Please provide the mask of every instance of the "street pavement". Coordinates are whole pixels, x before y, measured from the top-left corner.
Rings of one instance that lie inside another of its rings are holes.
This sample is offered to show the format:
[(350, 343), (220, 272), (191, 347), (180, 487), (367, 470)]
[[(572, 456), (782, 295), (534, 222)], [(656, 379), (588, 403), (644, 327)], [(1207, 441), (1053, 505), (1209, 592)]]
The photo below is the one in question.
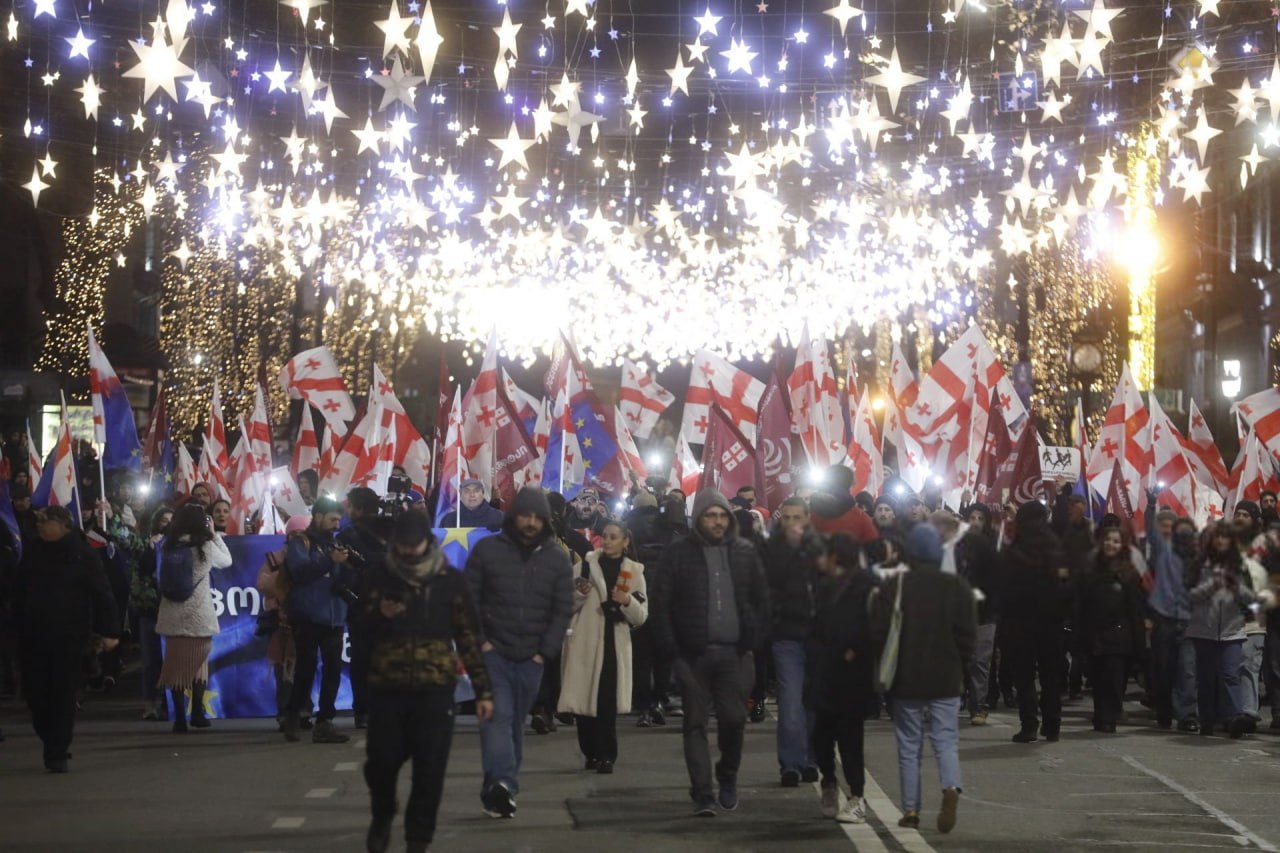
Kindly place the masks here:
[[(480, 758), (474, 719), (459, 719), (434, 851), (647, 851), (972, 851), (1199, 850), (1276, 850), (1279, 844), (1280, 738), (1264, 733), (1236, 741), (1158, 731), (1140, 705), (1129, 705), (1134, 725), (1108, 736), (1090, 731), (1087, 701), (1070, 705), (1061, 743), (1011, 744), (1017, 714), (1001, 708), (988, 728), (962, 727), (961, 754), (964, 788), (957, 828), (945, 837), (933, 828), (940, 795), (931, 751), (925, 751), (925, 804), (920, 832), (900, 829), (896, 753), (888, 721), (867, 722), (869, 825), (849, 828), (819, 817), (816, 787), (779, 788), (773, 721), (749, 725), (737, 811), (708, 819), (692, 818), (678, 724), (659, 729), (635, 729), (633, 716), (620, 720), (620, 759), (612, 777), (582, 771), (573, 729), (527, 738), (518, 814), (510, 822), (485, 818), (479, 809)], [(40, 747), (18, 705), (0, 705), (0, 722), (8, 741), (0, 745), (0, 849), (56, 851), (362, 851), (369, 802), (361, 773), (363, 733), (354, 731), (349, 717), (338, 722), (354, 739), (347, 745), (287, 744), (267, 720), (215, 721), (213, 728), (186, 735), (170, 735), (168, 724), (140, 722), (136, 704), (116, 695), (88, 698), (77, 729), (69, 775), (49, 775), (42, 770)], [(399, 790), (402, 802), (408, 792), (407, 767)]]

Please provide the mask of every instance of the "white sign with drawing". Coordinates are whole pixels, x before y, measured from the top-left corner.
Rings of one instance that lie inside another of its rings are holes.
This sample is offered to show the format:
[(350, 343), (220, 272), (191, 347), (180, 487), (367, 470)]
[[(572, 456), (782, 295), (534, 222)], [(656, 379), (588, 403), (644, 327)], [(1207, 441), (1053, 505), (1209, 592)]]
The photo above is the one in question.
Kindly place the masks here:
[(1079, 478), (1081, 470), (1081, 460), (1079, 448), (1069, 447), (1041, 446), (1040, 451), (1042, 472), (1044, 479), (1049, 480), (1060, 478), (1075, 480)]

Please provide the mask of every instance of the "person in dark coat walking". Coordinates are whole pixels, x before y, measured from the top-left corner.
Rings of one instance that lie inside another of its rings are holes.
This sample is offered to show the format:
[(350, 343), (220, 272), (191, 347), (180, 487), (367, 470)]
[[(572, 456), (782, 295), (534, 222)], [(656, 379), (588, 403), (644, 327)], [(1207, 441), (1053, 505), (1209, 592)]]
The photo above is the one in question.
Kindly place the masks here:
[(68, 772), (69, 747), (72, 740), (77, 694), (82, 678), (85, 655), (117, 647), (120, 628), (117, 605), (100, 559), (76, 528), (66, 508), (54, 506), (37, 511), (37, 537), (28, 542), (17, 574), (14, 600), (19, 623), (19, 651), (24, 695), (31, 711), (34, 729), (44, 744), (44, 768), (53, 773)]
[(1080, 582), (1074, 634), (1080, 646), (1077, 651), (1089, 659), (1093, 691), (1093, 729), (1099, 732), (1114, 733), (1122, 712), (1124, 691), (1131, 665), (1143, 655), (1145, 644), (1144, 598), (1136, 568), (1132, 564), (1129, 548), (1120, 529), (1111, 528), (1104, 531), (1098, 552), (1092, 565)]
[[(861, 548), (854, 539), (837, 533), (828, 541), (826, 553), (818, 558), (819, 574), (815, 588), (816, 610), (808, 646), (804, 705), (813, 711), (814, 719), (811, 731), (811, 754), (821, 774), (821, 815), (846, 823), (865, 824), (864, 713), (873, 694), (873, 651), (870, 639), (868, 612), (869, 597), (876, 586), (875, 575), (860, 566)], [(839, 809), (839, 789), (835, 771), (835, 751), (838, 746), (849, 795), (845, 809)]]
[(364, 774), (370, 790), (372, 819), (365, 848), (372, 853), (388, 850), (396, 803), (397, 776), (405, 760), (412, 760), (412, 786), (405, 810), (405, 836), (409, 853), (425, 852), (433, 840), (454, 728), (454, 691), (460, 662), (464, 664), (476, 697), (476, 716), (482, 723), (493, 715), (492, 692), (480, 647), (480, 624), (465, 577), (448, 564), (434, 538), (429, 517), (413, 509), (397, 517), (387, 558), (369, 567), (362, 599), (355, 609), (369, 639), (369, 726)]
[(494, 716), (480, 725), (483, 777), (481, 798), (485, 813), (492, 818), (511, 818), (515, 815), (519, 768), (522, 760), (524, 724), (538, 694), (546, 661), (557, 659), (573, 612), (573, 570), (568, 551), (556, 538), (549, 501), (539, 488), (525, 486), (512, 501), (500, 534), (483, 539), (471, 549), (464, 573), (481, 618), (484, 641), (482, 649), (494, 697)]
[[(1037, 740), (1037, 732), (1051, 742), (1058, 741), (1061, 724), (1061, 697), (1064, 675), (1066, 626), (1072, 610), (1074, 598), (1073, 576), (1057, 539), (1047, 526), (1047, 508), (1034, 500), (1019, 507), (1015, 516), (1015, 540), (1002, 554), (1001, 570), (1003, 584), (1001, 633), (1004, 645), (1002, 652), (1009, 657), (1018, 697), (1021, 728), (1012, 738), (1014, 742), (1029, 743)], [(1039, 702), (1036, 693), (1037, 675), (1040, 687)]]
[[(651, 590), (650, 617), (658, 653), (675, 659), (674, 671), (681, 684), (684, 701), (683, 732), (685, 756), (691, 782), (690, 794), (698, 817), (714, 817), (716, 802), (726, 812), (738, 808), (737, 773), (741, 762), (748, 692), (754, 675), (753, 655), (761, 652), (770, 618), (767, 583), (756, 549), (738, 536), (731, 505), (717, 489), (699, 491), (693, 506), (694, 529), (688, 537), (670, 546), (662, 556)], [(714, 703), (721, 757), (714, 770), (719, 786), (718, 798), (712, 795), (713, 770), (707, 736), (708, 719)]]

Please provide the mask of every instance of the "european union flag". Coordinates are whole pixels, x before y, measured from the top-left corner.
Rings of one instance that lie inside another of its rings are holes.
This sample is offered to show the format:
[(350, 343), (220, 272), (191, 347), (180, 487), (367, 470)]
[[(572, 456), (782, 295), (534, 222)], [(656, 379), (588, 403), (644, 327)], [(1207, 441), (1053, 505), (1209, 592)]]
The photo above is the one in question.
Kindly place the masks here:
[(0, 480), (0, 547), (8, 547), (14, 551), (16, 559), (21, 559), (22, 553), (22, 544), (20, 527), (18, 523), (10, 495), (8, 481)]
[(606, 420), (596, 415), (591, 396), (583, 394), (576, 398), (571, 407), (571, 415), (583, 461), (587, 481), (605, 470), (618, 456), (619, 448)]

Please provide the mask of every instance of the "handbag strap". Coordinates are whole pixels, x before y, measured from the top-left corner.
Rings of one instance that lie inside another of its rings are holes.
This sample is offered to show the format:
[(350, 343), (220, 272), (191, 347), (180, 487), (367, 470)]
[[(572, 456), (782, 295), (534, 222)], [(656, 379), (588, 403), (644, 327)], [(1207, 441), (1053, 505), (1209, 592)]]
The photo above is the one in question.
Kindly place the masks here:
[(894, 608), (895, 612), (901, 612), (902, 596), (903, 587), (905, 582), (905, 572), (900, 574), (897, 579), (897, 586), (895, 594), (895, 601)]

